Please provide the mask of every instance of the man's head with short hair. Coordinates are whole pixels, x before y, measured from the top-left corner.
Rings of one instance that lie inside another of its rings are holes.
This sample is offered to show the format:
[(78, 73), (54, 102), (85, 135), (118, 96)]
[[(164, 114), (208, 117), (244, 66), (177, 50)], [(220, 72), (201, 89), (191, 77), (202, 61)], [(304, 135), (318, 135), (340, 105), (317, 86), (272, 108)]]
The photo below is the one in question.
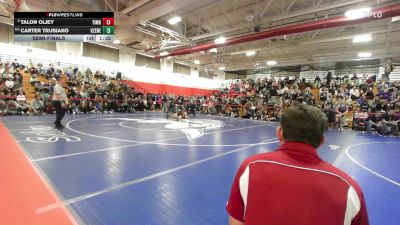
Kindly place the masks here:
[(323, 142), (324, 138), (324, 133), (327, 129), (327, 118), (323, 112), (317, 108), (307, 105), (299, 104), (294, 106), (287, 108), (283, 113), (281, 117), (281, 126), (277, 130), (277, 135), (279, 140), (286, 142), (299, 142), (303, 143), (308, 144), (316, 148), (320, 146)]

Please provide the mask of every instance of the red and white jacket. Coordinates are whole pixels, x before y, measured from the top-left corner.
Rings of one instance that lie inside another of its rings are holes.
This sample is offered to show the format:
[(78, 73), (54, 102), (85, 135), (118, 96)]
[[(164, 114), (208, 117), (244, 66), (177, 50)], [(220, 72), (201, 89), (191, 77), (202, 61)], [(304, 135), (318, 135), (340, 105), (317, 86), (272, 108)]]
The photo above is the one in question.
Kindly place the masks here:
[(319, 158), (316, 149), (306, 144), (289, 142), (281, 145), (277, 151), (255, 155), (245, 160), (240, 167), (235, 178), (226, 208), (230, 216), (249, 225), (262, 225), (266, 224), (279, 225), (369, 225), (366, 206), (362, 191), (357, 183), (349, 176), (335, 167)]

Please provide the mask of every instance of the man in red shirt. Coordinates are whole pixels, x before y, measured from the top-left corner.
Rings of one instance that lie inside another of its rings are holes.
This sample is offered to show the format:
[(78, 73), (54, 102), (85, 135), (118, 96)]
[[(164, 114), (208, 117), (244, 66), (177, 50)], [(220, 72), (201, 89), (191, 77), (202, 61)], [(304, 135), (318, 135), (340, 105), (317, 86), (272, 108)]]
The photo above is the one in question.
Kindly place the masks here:
[(232, 188), (230, 197), (226, 207), (229, 214), (229, 221), (230, 225), (321, 225), (369, 225), (367, 211), (363, 194), (358, 184), (349, 176), (340, 170), (324, 161), (318, 156), (316, 150), (324, 141), (324, 132), (327, 127), (327, 118), (319, 109), (307, 105), (299, 104), (285, 110), (281, 118), (281, 125), (276, 130), (277, 137), (281, 144), (277, 151), (255, 155), (245, 160), (241, 165), (236, 175)]

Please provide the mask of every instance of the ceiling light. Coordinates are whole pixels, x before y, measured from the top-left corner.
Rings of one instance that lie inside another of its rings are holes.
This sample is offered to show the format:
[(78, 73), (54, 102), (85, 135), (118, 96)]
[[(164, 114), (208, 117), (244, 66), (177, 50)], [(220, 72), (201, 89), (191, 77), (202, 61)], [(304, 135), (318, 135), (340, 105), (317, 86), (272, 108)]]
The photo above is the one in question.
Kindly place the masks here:
[(226, 38), (224, 37), (220, 37), (216, 39), (215, 40), (215, 44), (222, 44), (226, 42)]
[(353, 39), (353, 43), (355, 43), (368, 42), (372, 40), (372, 36), (369, 34), (365, 35), (359, 35), (354, 37)]
[(257, 53), (253, 50), (246, 52), (246, 56), (253, 56)]
[(217, 53), (218, 52), (217, 48), (213, 48), (208, 51), (211, 53)]
[(198, 60), (194, 60), (194, 63), (198, 65), (199, 63), (200, 65), (200, 61)]
[(348, 19), (353, 20), (362, 18), (368, 16), (371, 11), (371, 8), (365, 7), (367, 8), (356, 9), (350, 10), (345, 13), (345, 15)]
[(253, 21), (255, 17), (254, 12), (253, 10), (248, 10), (246, 16), (244, 17), (247, 22), (249, 22)]
[(269, 60), (271, 61), (267, 61), (267, 65), (271, 65), (269, 66), (273, 65), (276, 65), (277, 63), (277, 61), (273, 60)]
[(224, 66), (219, 67), (218, 69), (222, 71), (226, 69)]
[(112, 42), (115, 44), (120, 44), (120, 40), (117, 39)]
[(358, 52), (358, 57), (363, 58), (371, 57), (372, 55), (372, 53), (368, 52), (360, 52), (359, 54)]
[(171, 59), (173, 57), (169, 56), (168, 55), (167, 59)]
[(175, 17), (174, 17), (168, 20), (168, 23), (172, 25), (176, 24), (182, 21), (182, 18), (178, 16), (177, 16)]
[(160, 56), (167, 56), (169, 53), (166, 51), (164, 51), (160, 53)]

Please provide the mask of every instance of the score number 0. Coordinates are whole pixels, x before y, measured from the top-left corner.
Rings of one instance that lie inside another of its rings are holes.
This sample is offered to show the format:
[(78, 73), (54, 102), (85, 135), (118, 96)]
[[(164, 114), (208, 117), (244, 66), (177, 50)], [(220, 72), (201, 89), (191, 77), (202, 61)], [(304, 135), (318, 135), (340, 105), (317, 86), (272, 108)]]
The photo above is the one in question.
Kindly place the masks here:
[(113, 26), (114, 24), (114, 18), (103, 18), (103, 26)]

